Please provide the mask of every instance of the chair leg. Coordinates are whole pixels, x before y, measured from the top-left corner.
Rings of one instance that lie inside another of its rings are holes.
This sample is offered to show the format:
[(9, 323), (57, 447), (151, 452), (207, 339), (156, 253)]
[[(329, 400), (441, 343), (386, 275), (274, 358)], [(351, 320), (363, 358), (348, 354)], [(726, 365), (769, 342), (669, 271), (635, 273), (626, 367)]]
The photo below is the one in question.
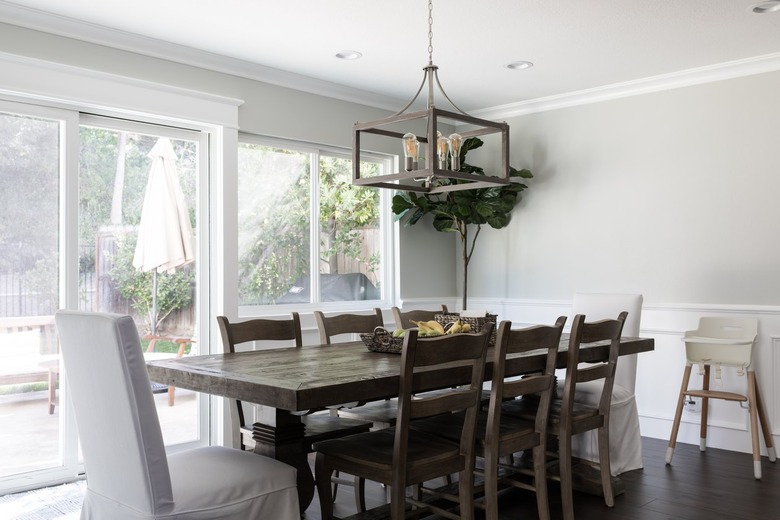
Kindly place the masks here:
[[(393, 520), (405, 518), (406, 496), (406, 486), (402, 484), (390, 485), (390, 503), (391, 517)], [(325, 520), (324, 515), (322, 520)]]
[(467, 465), (466, 470), (459, 473), (459, 491), (460, 513), (460, 520), (473, 520), (474, 516), (474, 505), (473, 464)]
[(546, 446), (542, 444), (533, 448), (534, 474), (534, 484), (537, 501), (537, 505), (539, 520), (550, 520), (549, 505), (547, 487), (546, 464)]
[(331, 520), (333, 517), (333, 498), (331, 488), (331, 480), (332, 470), (326, 466), (325, 459), (325, 455), (321, 453), (317, 453), (315, 460), (315, 478), (320, 504), (321, 516), (322, 520)]
[[(700, 451), (706, 451), (706, 443), (708, 419), (709, 402), (709, 398), (705, 397), (701, 397), (702, 404), (701, 411), (700, 434)], [(702, 388), (704, 392), (709, 391), (710, 383), (710, 365), (704, 365), (703, 385)]]
[(776, 454), (774, 444), (772, 438), (771, 429), (768, 420), (768, 416), (766, 411), (765, 404), (761, 396), (760, 388), (756, 380), (755, 384), (756, 398), (756, 403), (759, 419), (768, 453), (768, 455), (770, 462), (776, 462)]
[(335, 502), (337, 495), (339, 483), (336, 480), (340, 478), (340, 474), (338, 470), (333, 473), (333, 478), (331, 479), (332, 485), (332, 500)]
[(747, 374), (748, 376), (748, 390), (750, 425), (751, 432), (753, 456), (754, 476), (756, 480), (760, 480), (762, 476), (761, 469), (761, 462), (758, 425), (758, 417), (756, 391), (756, 386), (755, 373), (750, 369)]
[(668, 446), (665, 459), (666, 464), (671, 464), (674, 450), (676, 446), (676, 439), (678, 434), (681, 417), (684, 405), (685, 393), (687, 391), (692, 368), (692, 365), (687, 364), (685, 368), (678, 400), (677, 407), (674, 418)]
[(487, 520), (498, 520), (498, 515), (497, 495), (498, 493), (498, 459), (494, 449), (486, 449), (484, 460), (484, 492), (485, 516)]
[(605, 502), (608, 507), (614, 507), (614, 496), (611, 478), (611, 470), (609, 448), (609, 433), (608, 422), (605, 418), (605, 425), (598, 429), (599, 457), (599, 463)]
[(561, 496), (563, 515), (564, 520), (574, 520), (572, 482), (571, 437), (566, 435), (559, 435), (558, 439), (559, 449), (559, 463)]
[(168, 406), (170, 407), (174, 406), (175, 392), (175, 387), (173, 386), (169, 386), (168, 389)]
[(355, 481), (354, 486), (355, 493), (356, 509), (358, 513), (366, 511), (365, 494), (365, 479), (361, 477), (355, 477)]

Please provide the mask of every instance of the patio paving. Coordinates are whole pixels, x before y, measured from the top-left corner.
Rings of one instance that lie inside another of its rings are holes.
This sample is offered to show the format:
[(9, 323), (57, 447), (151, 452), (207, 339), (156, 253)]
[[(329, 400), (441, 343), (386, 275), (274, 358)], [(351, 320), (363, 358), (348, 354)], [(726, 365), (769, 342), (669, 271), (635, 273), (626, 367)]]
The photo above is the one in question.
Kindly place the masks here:
[[(59, 465), (60, 407), (56, 407), (53, 415), (48, 414), (48, 391), (42, 391), (0, 396), (0, 476), (9, 475)], [(167, 445), (193, 440), (196, 430), (197, 416), (196, 409), (197, 393), (181, 389), (176, 389), (175, 406), (169, 407), (167, 392), (154, 395), (165, 441)]]

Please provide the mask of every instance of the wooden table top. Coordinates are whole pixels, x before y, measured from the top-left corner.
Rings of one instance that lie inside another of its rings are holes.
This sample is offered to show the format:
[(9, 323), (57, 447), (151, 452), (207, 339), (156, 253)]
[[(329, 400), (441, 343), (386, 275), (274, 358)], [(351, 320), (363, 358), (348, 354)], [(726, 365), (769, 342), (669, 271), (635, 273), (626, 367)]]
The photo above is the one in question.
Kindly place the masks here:
[[(150, 379), (156, 382), (291, 411), (301, 411), (320, 408), (345, 402), (383, 399), (397, 394), (400, 370), (400, 354), (369, 352), (361, 341), (338, 344), (194, 356), (186, 356), (182, 358), (152, 361), (147, 364)], [(507, 360), (507, 375), (516, 375), (540, 370), (544, 363), (544, 351), (512, 356)], [(465, 373), (455, 367), (449, 371), (437, 372), (426, 377), (421, 390), (441, 388), (457, 384), (463, 380)], [(622, 338), (621, 343), (621, 355), (652, 351), (655, 340), (647, 338)], [(581, 361), (597, 361), (605, 357), (608, 347), (607, 343), (595, 343), (581, 347)], [(565, 367), (568, 335), (563, 335), (557, 365)], [(486, 369), (486, 380), (490, 378), (492, 363), (488, 362)]]

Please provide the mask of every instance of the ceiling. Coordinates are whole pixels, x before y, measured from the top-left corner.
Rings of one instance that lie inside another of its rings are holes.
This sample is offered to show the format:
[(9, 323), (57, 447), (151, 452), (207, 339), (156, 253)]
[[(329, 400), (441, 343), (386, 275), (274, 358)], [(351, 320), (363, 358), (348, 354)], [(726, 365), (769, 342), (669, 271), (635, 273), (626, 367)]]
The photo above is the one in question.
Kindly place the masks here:
[[(769, 68), (780, 69), (780, 11), (760, 15), (751, 11), (761, 0), (436, 0), (433, 8), (433, 61), (439, 68), (439, 78), (449, 97), (464, 111), (486, 112), (532, 101), (623, 86), (647, 84), (658, 80), (759, 63)], [(0, 0), (0, 21), (64, 35), (310, 91), (336, 91), (361, 102), (397, 109), (410, 100), (420, 85), (428, 58), (428, 8), (425, 0), (253, 0), (121, 0)], [(334, 55), (342, 50), (360, 51), (363, 57), (355, 60), (339, 60)], [(535, 65), (526, 70), (509, 70), (505, 65), (524, 59)], [(440, 96), (436, 98), (437, 107), (449, 108)]]

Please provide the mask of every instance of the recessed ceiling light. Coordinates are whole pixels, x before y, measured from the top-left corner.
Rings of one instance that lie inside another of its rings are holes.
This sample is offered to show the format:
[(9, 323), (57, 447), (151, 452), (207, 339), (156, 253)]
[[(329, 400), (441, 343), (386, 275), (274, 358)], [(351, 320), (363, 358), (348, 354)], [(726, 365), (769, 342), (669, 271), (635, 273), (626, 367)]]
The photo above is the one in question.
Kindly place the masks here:
[(335, 56), (340, 59), (347, 60), (353, 60), (358, 59), (362, 57), (362, 53), (352, 50), (343, 50), (336, 53)]
[(528, 69), (534, 66), (533, 62), (525, 61), (517, 61), (506, 64), (506, 68), (513, 70), (517, 70)]
[(752, 8), (752, 12), (761, 14), (765, 13), (769, 13), (773, 12), (780, 11), (780, 0), (769, 0), (756, 5)]

